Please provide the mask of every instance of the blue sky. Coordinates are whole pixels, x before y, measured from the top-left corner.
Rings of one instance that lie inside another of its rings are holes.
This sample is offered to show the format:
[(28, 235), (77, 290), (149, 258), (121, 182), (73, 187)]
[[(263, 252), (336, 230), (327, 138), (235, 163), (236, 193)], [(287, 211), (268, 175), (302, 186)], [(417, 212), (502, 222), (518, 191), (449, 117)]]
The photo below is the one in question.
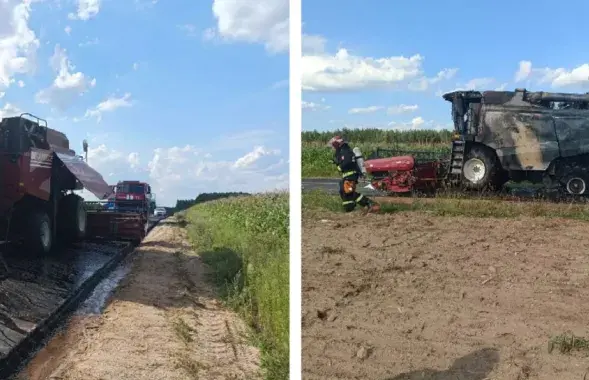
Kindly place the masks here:
[(3, 116), (23, 111), (48, 119), (49, 126), (67, 133), (73, 148), (80, 151), (82, 139), (88, 139), (90, 146), (89, 163), (102, 173), (108, 182), (126, 179), (139, 179), (151, 182), (160, 205), (174, 205), (177, 198), (193, 198), (200, 192), (223, 191), (260, 191), (288, 187), (288, 0), (261, 0), (257, 2), (226, 0), (205, 1), (103, 0), (10, 0), (0, 3), (0, 110)]
[(532, 90), (568, 92), (589, 91), (589, 54), (584, 37), (589, 31), (586, 15), (589, 11), (589, 2), (570, 0), (565, 7), (543, 0), (480, 2), (414, 0), (405, 2), (381, 1), (324, 0), (320, 1), (304, 1), (302, 9), (303, 27), (303, 130), (331, 130), (344, 127), (355, 128), (369, 127), (405, 129), (418, 128), (444, 128), (450, 125), (450, 107), (439, 95), (457, 89), (495, 90), (523, 87)]

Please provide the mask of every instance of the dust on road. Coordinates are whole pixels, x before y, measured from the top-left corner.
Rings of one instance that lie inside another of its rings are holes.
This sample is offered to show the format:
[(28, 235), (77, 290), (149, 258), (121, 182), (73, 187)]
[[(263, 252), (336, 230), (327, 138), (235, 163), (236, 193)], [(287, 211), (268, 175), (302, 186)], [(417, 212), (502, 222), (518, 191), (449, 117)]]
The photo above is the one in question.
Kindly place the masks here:
[(210, 284), (205, 280), (206, 268), (198, 256), (193, 254), (184, 230), (176, 225), (173, 219), (154, 228), (141, 245), (133, 260), (131, 271), (116, 291), (102, 315), (91, 317), (77, 317), (41, 351), (19, 377), (31, 380), (50, 379), (73, 380), (108, 380), (133, 379), (184, 380), (193, 378), (210, 379), (259, 379), (259, 351), (245, 341), (246, 327), (237, 315), (222, 306)]
[(303, 222), (303, 295), (303, 379), (435, 379), (439, 380), (528, 379), (581, 379), (589, 371), (586, 353), (561, 354), (557, 349), (549, 354), (547, 348), (550, 337), (569, 331), (581, 336), (589, 336), (589, 254), (588, 223), (570, 220), (534, 218), (493, 219), (433, 217), (423, 213), (412, 212), (384, 215), (348, 215), (328, 213), (305, 218)]

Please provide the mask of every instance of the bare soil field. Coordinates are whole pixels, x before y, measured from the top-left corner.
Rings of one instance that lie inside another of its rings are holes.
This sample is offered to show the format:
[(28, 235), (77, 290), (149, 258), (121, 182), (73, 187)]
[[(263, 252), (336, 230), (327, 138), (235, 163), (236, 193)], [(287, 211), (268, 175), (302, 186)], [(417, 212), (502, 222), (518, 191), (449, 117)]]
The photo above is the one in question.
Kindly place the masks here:
[(77, 317), (40, 352), (20, 375), (19, 379), (104, 380), (231, 379), (259, 379), (259, 350), (245, 341), (246, 328), (236, 314), (224, 308), (217, 298), (214, 290), (205, 279), (207, 269), (198, 256), (193, 253), (183, 229), (175, 225), (173, 220), (154, 228), (135, 253), (130, 273), (116, 290), (102, 315)]
[(581, 349), (561, 354), (557, 346), (550, 354), (548, 348), (551, 337), (570, 331), (578, 336), (589, 336), (589, 224), (581, 221), (542, 218), (492, 219), (457, 217), (434, 217), (425, 213), (407, 212), (384, 215), (339, 214), (326, 212), (306, 215), (303, 222), (303, 322), (303, 379), (413, 379), (460, 380), (504, 379), (509, 380), (538, 379), (589, 379), (589, 354)]

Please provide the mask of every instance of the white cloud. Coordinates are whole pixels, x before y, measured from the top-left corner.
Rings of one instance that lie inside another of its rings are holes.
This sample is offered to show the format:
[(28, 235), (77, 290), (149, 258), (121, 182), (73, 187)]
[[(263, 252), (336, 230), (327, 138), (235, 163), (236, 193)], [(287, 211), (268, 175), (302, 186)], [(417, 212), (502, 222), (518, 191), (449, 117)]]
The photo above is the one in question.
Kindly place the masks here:
[(589, 64), (586, 63), (571, 69), (561, 68), (550, 68), (546, 67), (542, 68), (534, 68), (531, 61), (521, 61), (519, 64), (519, 68), (515, 76), (516, 83), (526, 80), (530, 83), (532, 82), (539, 85), (545, 85), (547, 84), (555, 88), (578, 86), (589, 86)]
[(289, 43), (289, 0), (267, 0), (247, 1), (225, 0), (214, 0), (212, 10), (217, 22), (216, 28), (207, 29), (204, 33), (206, 38), (210, 39), (217, 38), (228, 41), (264, 44), (267, 51), (275, 53), (288, 51)]
[(138, 62), (133, 63), (133, 67), (132, 65), (133, 70), (138, 70), (140, 66)]
[(36, 95), (36, 102), (43, 104), (49, 104), (63, 110), (69, 106), (74, 101), (76, 97), (81, 95), (96, 85), (96, 79), (90, 79), (82, 72), (73, 72), (75, 68), (66, 55), (66, 50), (56, 44), (53, 56), (50, 58), (50, 65), (57, 74), (51, 86), (39, 91)]
[(411, 105), (399, 104), (401, 105), (396, 105), (392, 106), (387, 109), (387, 113), (392, 115), (408, 113), (415, 112), (419, 109), (419, 105)]
[(127, 157), (127, 161), (132, 169), (136, 169), (140, 164), (140, 162), (139, 153), (135, 152), (131, 152)]
[(348, 114), (365, 114), (374, 113), (386, 109), (388, 114), (394, 115), (414, 112), (418, 110), (418, 105), (409, 105), (402, 104), (391, 106), (387, 108), (383, 106), (373, 106), (352, 108), (348, 110)]
[(0, 119), (7, 117), (11, 117), (20, 115), (22, 113), (21, 109), (14, 105), (10, 103), (5, 103), (3, 107), (1, 108), (0, 109)]
[(362, 114), (373, 113), (384, 109), (386, 107), (380, 106), (370, 106), (366, 107), (351, 108), (348, 111), (349, 114)]
[(20, 80), (17, 82), (17, 85), (21, 88), (25, 87), (25, 85), (24, 81)]
[(301, 65), (302, 69), (302, 89), (308, 91), (349, 91), (374, 88), (407, 88), (414, 91), (425, 91), (433, 84), (446, 80), (454, 76), (458, 69), (443, 69), (432, 78), (428, 78), (422, 69), (423, 57), (417, 53), (411, 57), (399, 56), (394, 56), (379, 58), (356, 56), (351, 54), (344, 48), (338, 50), (336, 54), (330, 55), (325, 53), (303, 54)]
[(331, 108), (331, 106), (323, 104), (325, 102), (320, 103), (301, 101), (301, 105), (303, 110), (312, 111), (320, 111), (327, 110)]
[(443, 124), (436, 122), (432, 120), (426, 121), (421, 116), (417, 116), (408, 122), (400, 122), (394, 121), (388, 124), (389, 128), (400, 130), (410, 130), (431, 129), (436, 130), (449, 129), (453, 129), (452, 123), (447, 123)]
[(70, 35), (72, 30), (71, 26), (67, 25), (69, 26), (67, 26), (64, 28), (64, 32), (68, 35)]
[(77, 9), (76, 13), (69, 13), (67, 18), (74, 20), (76, 19), (85, 21), (96, 16), (100, 10), (101, 0), (77, 0)]
[(27, 1), (11, 0), (0, 0), (0, 90), (8, 88), (14, 81), (14, 75), (31, 73), (35, 68), (36, 53), (39, 46), (39, 41), (33, 31), (29, 28), (28, 24), (30, 13), (30, 3)]
[(127, 93), (120, 97), (116, 97), (112, 96), (101, 102), (96, 106), (92, 108), (87, 110), (84, 116), (86, 118), (96, 118), (99, 123), (102, 119), (103, 113), (116, 111), (115, 109), (132, 107), (133, 103), (131, 100), (131, 93)]
[(253, 166), (257, 162), (262, 158), (266, 156), (277, 155), (281, 154), (279, 150), (269, 150), (261, 146), (257, 146), (250, 152), (236, 160), (233, 166), (236, 168), (245, 168)]
[(519, 68), (515, 75), (514, 81), (516, 82), (520, 82), (528, 78), (531, 73), (532, 65), (533, 64), (529, 61), (520, 61), (519, 64)]
[(286, 189), (288, 185), (288, 163), (280, 157), (279, 151), (259, 146), (243, 156), (233, 161), (227, 159), (215, 160), (213, 156), (193, 146), (188, 145), (184, 147), (160, 148), (155, 150), (152, 158), (147, 166), (149, 173), (149, 181), (156, 193), (158, 204), (174, 206), (176, 200), (196, 197), (199, 193), (208, 192), (242, 191), (249, 192), (256, 192), (277, 189)]

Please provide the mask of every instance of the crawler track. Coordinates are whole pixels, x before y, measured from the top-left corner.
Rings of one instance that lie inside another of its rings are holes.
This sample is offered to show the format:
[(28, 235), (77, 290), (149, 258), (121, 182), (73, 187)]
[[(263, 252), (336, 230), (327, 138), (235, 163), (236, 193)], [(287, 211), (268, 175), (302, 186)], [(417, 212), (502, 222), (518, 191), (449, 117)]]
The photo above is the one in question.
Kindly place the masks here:
[[(38, 259), (20, 256), (13, 252), (4, 257), (10, 269), (9, 274), (0, 281), (0, 379), (6, 379), (15, 374), (32, 356), (63, 322), (91, 293), (98, 283), (108, 275), (135, 247), (130, 243), (109, 241), (88, 241), (52, 254), (50, 258)], [(158, 222), (154, 221), (149, 226), (148, 230), (154, 227)]]

